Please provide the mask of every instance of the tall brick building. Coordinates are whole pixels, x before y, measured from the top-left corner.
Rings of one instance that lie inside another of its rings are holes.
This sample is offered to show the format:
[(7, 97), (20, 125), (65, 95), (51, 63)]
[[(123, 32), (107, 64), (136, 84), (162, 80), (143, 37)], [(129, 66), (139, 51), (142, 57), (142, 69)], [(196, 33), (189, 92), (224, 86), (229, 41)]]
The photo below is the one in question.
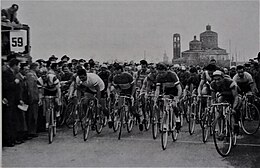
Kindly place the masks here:
[(196, 36), (194, 36), (194, 38), (189, 44), (189, 50), (187, 50), (181, 53), (182, 57), (176, 59), (172, 59), (174, 64), (178, 63), (188, 65), (188, 66), (193, 65), (199, 65), (203, 66), (208, 64), (211, 58), (212, 59), (213, 58), (218, 62), (216, 63), (222, 66), (228, 67), (230, 63), (230, 61), (228, 57), (228, 54), (225, 49), (219, 48), (218, 45), (218, 34), (215, 32), (211, 30), (211, 26), (207, 24), (206, 29), (206, 31), (200, 34), (200, 40), (197, 40)]

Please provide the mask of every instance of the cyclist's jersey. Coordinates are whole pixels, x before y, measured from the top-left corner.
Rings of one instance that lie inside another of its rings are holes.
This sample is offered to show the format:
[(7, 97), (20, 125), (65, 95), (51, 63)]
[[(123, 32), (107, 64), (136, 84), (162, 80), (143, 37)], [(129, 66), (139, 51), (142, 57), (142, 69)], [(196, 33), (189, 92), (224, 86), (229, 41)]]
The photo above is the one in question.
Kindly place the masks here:
[(191, 73), (190, 76), (187, 81), (187, 85), (190, 86), (192, 83), (194, 86), (194, 88), (198, 88), (200, 81), (200, 76), (197, 74)]
[(171, 95), (176, 96), (178, 95), (178, 90), (176, 86), (180, 84), (179, 78), (178, 77), (176, 73), (171, 71), (167, 71), (166, 74), (167, 72), (166, 76), (161, 76), (163, 75), (158, 74), (156, 78), (156, 83), (159, 83), (161, 85), (160, 88), (159, 94)]
[(105, 85), (105, 89), (106, 91), (109, 82), (110, 72), (111, 71), (105, 70), (107, 71), (102, 71), (98, 73), (98, 75), (103, 81)]
[(137, 79), (136, 77), (137, 83), (137, 87), (141, 88), (142, 85), (145, 78), (145, 76), (146, 78), (149, 73), (149, 71), (147, 68), (144, 72), (142, 69), (138, 71), (137, 74)]
[(126, 94), (130, 95), (132, 91), (133, 83), (134, 81), (133, 76), (126, 72), (122, 72), (121, 74), (118, 74), (113, 77), (113, 81), (114, 85), (115, 85), (119, 86), (121, 94)]
[(44, 91), (43, 95), (46, 96), (56, 96), (57, 92), (57, 86), (60, 87), (60, 82), (58, 78), (57, 79), (56, 75), (50, 73), (48, 74), (47, 75), (47, 81), (43, 81), (42, 77), (38, 78), (38, 79), (37, 83), (39, 88), (42, 88), (42, 86)]
[(156, 89), (156, 76), (158, 75), (154, 75), (150, 73), (151, 74), (148, 74), (147, 78), (146, 76), (147, 82), (147, 90), (150, 91), (155, 91)]
[(103, 81), (97, 74), (91, 73), (87, 73), (87, 80), (82, 82), (78, 76), (76, 78), (76, 84), (80, 90), (94, 94), (98, 92), (97, 91), (95, 87), (98, 86), (99, 86), (100, 91), (101, 91), (105, 89), (105, 85)]
[(233, 78), (233, 79), (237, 84), (239, 88), (239, 89), (243, 94), (243, 92), (246, 93), (250, 91), (251, 91), (251, 89), (250, 85), (253, 84), (253, 79), (251, 75), (247, 72), (244, 72), (244, 77), (242, 78), (238, 76), (240, 75), (236, 74)]
[(187, 80), (189, 79), (190, 75), (190, 73), (186, 71), (182, 72), (184, 71), (180, 71), (177, 75), (178, 75), (180, 82), (182, 86), (183, 87), (187, 85)]
[(232, 89), (237, 86), (236, 82), (233, 80), (229, 78), (224, 78), (224, 79), (223, 83), (219, 86), (217, 85), (215, 81), (211, 82), (210, 87), (212, 91), (216, 93), (217, 92), (219, 92), (224, 98), (224, 99), (230, 103), (232, 103), (234, 99), (232, 92)]

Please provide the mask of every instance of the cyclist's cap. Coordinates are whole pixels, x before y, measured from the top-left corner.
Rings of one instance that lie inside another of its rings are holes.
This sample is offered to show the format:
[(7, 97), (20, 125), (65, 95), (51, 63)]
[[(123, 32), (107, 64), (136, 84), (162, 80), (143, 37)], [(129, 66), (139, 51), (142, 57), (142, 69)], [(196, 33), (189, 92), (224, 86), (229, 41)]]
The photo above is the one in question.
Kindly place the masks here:
[(106, 64), (102, 64), (101, 67), (102, 68), (107, 68), (107, 65)]
[(167, 66), (163, 63), (161, 62), (157, 64), (156, 67), (158, 70), (167, 70)]
[(230, 69), (236, 69), (236, 66), (231, 66)]
[(215, 70), (217, 71), (213, 72), (213, 78), (215, 76), (219, 76), (223, 77), (223, 72), (219, 70)]
[(146, 60), (141, 60), (140, 63), (142, 65), (147, 65), (148, 64)]

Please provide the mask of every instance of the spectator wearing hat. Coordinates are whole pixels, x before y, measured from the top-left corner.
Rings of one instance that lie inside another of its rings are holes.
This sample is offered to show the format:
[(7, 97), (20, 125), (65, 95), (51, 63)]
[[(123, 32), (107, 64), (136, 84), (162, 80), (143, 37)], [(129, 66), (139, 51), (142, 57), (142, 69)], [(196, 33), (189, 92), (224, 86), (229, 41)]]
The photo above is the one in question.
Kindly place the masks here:
[(36, 73), (39, 69), (39, 64), (36, 62), (35, 62), (30, 65), (30, 70), (27, 74), (26, 76), (28, 88), (28, 104), (29, 106), (27, 114), (28, 134), (28, 136), (33, 138), (38, 136), (36, 132), (37, 130), (38, 111), (39, 95), (39, 90), (37, 84), (38, 77)]
[(61, 59), (62, 62), (67, 63), (69, 63), (67, 62), (71, 59), (66, 55), (64, 55)]
[(57, 63), (55, 62), (59, 59), (56, 57), (55, 56), (55, 55), (51, 55), (53, 56), (49, 57), (49, 61), (52, 63)]
[(20, 66), (20, 61), (14, 58), (9, 61), (9, 65), (6, 70), (2, 72), (2, 114), (3, 120), (2, 118), (3, 126), (3, 145), (5, 146), (12, 147), (15, 145), (16, 141), (16, 130), (17, 110), (17, 105), (24, 102), (20, 101), (17, 92), (19, 89), (19, 79), (16, 78), (16, 74), (19, 72)]
[(1, 12), (1, 20), (3, 21), (7, 21), (13, 23), (20, 24), (19, 20), (17, 18), (17, 12), (19, 8), (20, 7), (16, 4), (13, 4), (12, 6), (6, 9), (2, 9)]
[(230, 68), (229, 75), (232, 79), (236, 74), (236, 66), (231, 66)]

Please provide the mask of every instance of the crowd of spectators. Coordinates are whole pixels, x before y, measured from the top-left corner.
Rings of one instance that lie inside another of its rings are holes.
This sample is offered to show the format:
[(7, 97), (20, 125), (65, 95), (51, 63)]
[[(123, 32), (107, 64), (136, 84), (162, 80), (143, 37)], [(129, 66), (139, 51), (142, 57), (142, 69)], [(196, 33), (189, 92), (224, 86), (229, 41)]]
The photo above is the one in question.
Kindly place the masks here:
[[(114, 64), (109, 64), (105, 62), (101, 65), (92, 59), (87, 61), (84, 59), (71, 59), (66, 55), (64, 55), (59, 62), (57, 57), (53, 55), (47, 60), (39, 59), (29, 64), (28, 62), (22, 62), (17, 59), (21, 55), (14, 53), (8, 55), (7, 60), (2, 60), (2, 100), (3, 132), (2, 141), (4, 146), (12, 147), (16, 144), (20, 144), (27, 140), (31, 139), (38, 136), (38, 132), (45, 131), (45, 123), (42, 111), (39, 86), (38, 84), (43, 72), (55, 74), (60, 81), (70, 81), (76, 73), (78, 69), (86, 69), (87, 72), (98, 73), (103, 68), (108, 70), (112, 70)], [(200, 75), (203, 71), (203, 67), (196, 66), (174, 65), (168, 65), (168, 68), (176, 72), (184, 88), (190, 75), (196, 74)], [(260, 51), (258, 55), (255, 59), (250, 59), (250, 61), (244, 65), (246, 71), (251, 74), (256, 84), (257, 89), (260, 90)], [(127, 71), (135, 76), (140, 66), (138, 63), (121, 63), (126, 71)], [(224, 73), (232, 78), (236, 73), (236, 69), (235, 65), (230, 67), (219, 67)], [(69, 85), (62, 85), (61, 91), (65, 91), (69, 89)], [(216, 64), (216, 60), (211, 60), (210, 64)]]

